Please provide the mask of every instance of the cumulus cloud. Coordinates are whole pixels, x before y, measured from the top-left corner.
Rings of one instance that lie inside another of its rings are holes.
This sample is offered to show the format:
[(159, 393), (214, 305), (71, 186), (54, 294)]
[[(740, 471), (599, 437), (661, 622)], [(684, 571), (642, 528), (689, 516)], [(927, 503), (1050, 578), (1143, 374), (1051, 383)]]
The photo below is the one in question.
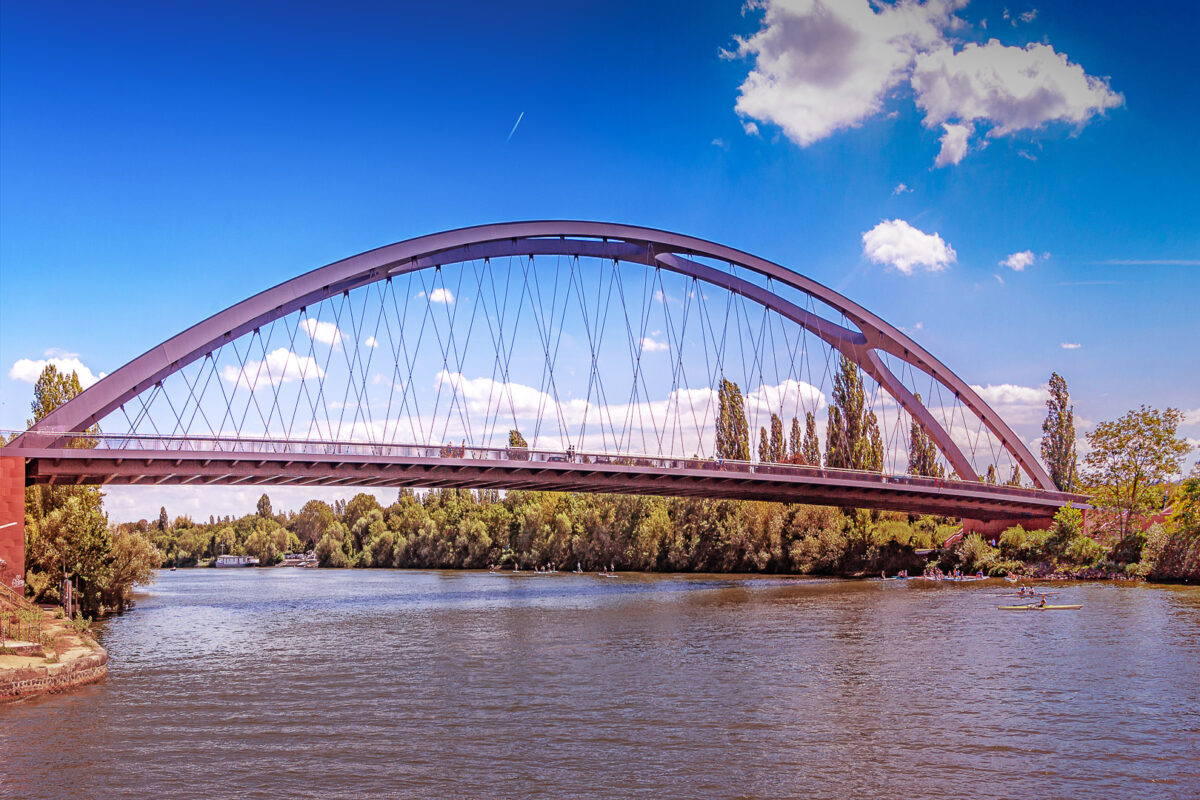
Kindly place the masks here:
[(934, 272), (943, 270), (956, 260), (956, 252), (937, 233), (928, 234), (899, 219), (881, 222), (872, 229), (862, 235), (864, 255), (873, 262), (892, 266), (904, 275), (910, 275), (919, 270)]
[(311, 317), (305, 317), (299, 321), (299, 328), (305, 332), (312, 340), (334, 346), (339, 345), (344, 337), (337, 325), (331, 322), (321, 321)]
[(944, 166), (958, 164), (967, 154), (969, 139), (974, 130), (971, 124), (957, 124), (943, 123), (944, 132), (940, 140), (940, 149), (935, 161), (935, 167), (939, 168)]
[(1019, 272), (1024, 270), (1035, 262), (1037, 257), (1032, 251), (1028, 250), (1010, 254), (998, 264)]
[(901, 182), (894, 188), (892, 192), (893, 196), (897, 196), (909, 192), (913, 192), (912, 188), (905, 183)]
[(373, 349), (378, 347), (379, 343), (375, 336), (368, 336), (364, 341), (365, 346)]
[(828, 2), (824, 0), (765, 0), (762, 30), (748, 38), (736, 37), (737, 49), (725, 57), (750, 57), (755, 65), (740, 88), (735, 110), (743, 116), (779, 125), (790, 139), (804, 147), (840, 129), (856, 126), (882, 110), (885, 93), (905, 81), (916, 49), (932, 46), (942, 39), (942, 31), (948, 24), (955, 2), (905, 3), (875, 11), (867, 0)]
[(9, 370), (9, 378), (31, 384), (35, 383), (47, 365), (53, 365), (60, 373), (69, 374), (73, 371), (78, 377), (82, 388), (88, 388), (107, 374), (102, 372), (97, 375), (79, 359), (78, 354), (68, 353), (51, 348), (44, 354), (47, 358), (39, 359), (22, 358), (16, 361)]
[(443, 288), (437, 288), (428, 293), (422, 291), (415, 296), (418, 298), (428, 298), (431, 303), (446, 304), (450, 304), (454, 302), (454, 295), (450, 290)]
[(1024, 130), (1034, 130), (1054, 121), (1081, 125), (1108, 109), (1120, 106), (1124, 101), (1123, 96), (1111, 90), (1106, 80), (1087, 75), (1083, 68), (1046, 44), (1030, 44), (1025, 47), (1006, 46), (993, 39), (983, 45), (971, 43), (956, 51), (948, 46), (917, 56), (912, 78), (917, 104), (925, 113), (925, 125), (932, 126), (952, 120), (961, 122), (978, 120), (990, 123), (989, 136), (1001, 136)]
[(1011, 384), (992, 385), (985, 386), (975, 385), (971, 387), (1003, 420), (1012, 425), (1039, 423), (1045, 416), (1045, 404), (1049, 397), (1049, 391), (1047, 386), (1033, 387)]
[[(1034, 42), (1023, 47), (1006, 46), (995, 40), (958, 46), (950, 34), (966, 24), (956, 13), (966, 0), (928, 0), (924, 2), (875, 3), (865, 0), (757, 0), (748, 6), (763, 13), (761, 28), (748, 38), (735, 37), (736, 47), (721, 54), (726, 58), (746, 58), (753, 64), (740, 88), (735, 108), (749, 132), (754, 120), (778, 125), (793, 142), (803, 147), (885, 112), (886, 101), (903, 85), (910, 85), (927, 127), (945, 126), (936, 165), (957, 164), (968, 151), (969, 136), (982, 127), (990, 137), (1037, 129), (1055, 121), (1079, 126), (1125, 101), (1104, 79), (1092, 76), (1048, 44)], [(1021, 21), (1033, 21), (1036, 10), (1021, 13)]]
[(1080, 349), (1082, 345), (1080, 343), (1066, 342), (1062, 342), (1060, 346), (1065, 350), (1073, 350)]
[(664, 351), (668, 350), (668, 344), (649, 337), (643, 337), (640, 342), (640, 347), (642, 351), (647, 353)]
[(265, 386), (272, 386), (299, 380), (319, 379), (325, 375), (314, 358), (307, 356), (301, 357), (286, 348), (281, 347), (267, 354), (263, 361), (250, 360), (240, 369), (233, 365), (226, 365), (221, 372), (223, 378), (232, 385), (254, 391)]

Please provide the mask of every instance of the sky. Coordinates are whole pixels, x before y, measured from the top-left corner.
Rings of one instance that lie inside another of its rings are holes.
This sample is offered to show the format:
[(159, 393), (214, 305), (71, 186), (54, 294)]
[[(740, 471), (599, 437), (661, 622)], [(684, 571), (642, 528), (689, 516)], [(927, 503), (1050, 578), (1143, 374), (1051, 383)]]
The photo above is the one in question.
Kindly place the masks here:
[[(969, 382), (1007, 399), (1003, 412), (1038, 417), (1051, 371), (1067, 378), (1081, 432), (1143, 404), (1187, 411), (1182, 433), (1200, 446), (1200, 189), (1198, 60), (1192, 39), (1200, 13), (1189, 4), (927, 2), (871, 5), (864, 0), (740, 3), (474, 4), (304, 3), (45, 3), (14, 0), (0, 9), (0, 429), (21, 429), (29, 415), (32, 382), (46, 360), (77, 370), (86, 384), (181, 330), (254, 293), (336, 259), (415, 236), (473, 224), (520, 219), (598, 219), (678, 231), (750, 251), (830, 286), (904, 330)], [(200, 516), (249, 513), (260, 490), (111, 489), (106, 503), (114, 521), (154, 516), (159, 505)], [(305, 497), (271, 492), (277, 508), (297, 507)]]

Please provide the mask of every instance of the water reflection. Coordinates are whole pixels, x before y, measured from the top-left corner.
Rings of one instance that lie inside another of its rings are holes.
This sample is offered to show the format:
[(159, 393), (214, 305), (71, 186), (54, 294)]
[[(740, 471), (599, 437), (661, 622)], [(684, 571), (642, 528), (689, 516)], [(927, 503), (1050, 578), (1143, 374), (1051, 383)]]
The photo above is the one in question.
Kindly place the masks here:
[(829, 797), (1196, 797), (1200, 786), (1200, 590), (1084, 584), (1068, 589), (1083, 611), (1057, 614), (1000, 614), (996, 587), (701, 576), (504, 575), (377, 571), (278, 570), (166, 572), (134, 612), (106, 623), (101, 634), (113, 658), (109, 681), (82, 692), (0, 708), (0, 786), (5, 796), (352, 797), (544, 796)]

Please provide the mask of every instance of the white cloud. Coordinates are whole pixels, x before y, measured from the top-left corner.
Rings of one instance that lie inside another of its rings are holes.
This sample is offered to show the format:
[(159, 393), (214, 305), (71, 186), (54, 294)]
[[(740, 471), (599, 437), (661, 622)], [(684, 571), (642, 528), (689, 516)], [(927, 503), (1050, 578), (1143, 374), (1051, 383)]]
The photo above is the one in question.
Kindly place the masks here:
[(453, 303), (455, 298), (453, 294), (450, 290), (443, 288), (437, 288), (428, 293), (421, 291), (415, 297), (419, 299), (428, 297), (430, 303), (448, 304)]
[(904, 275), (910, 275), (918, 269), (935, 272), (945, 269), (956, 260), (956, 253), (937, 233), (927, 234), (913, 227), (900, 218), (884, 221), (862, 235), (864, 255), (872, 261), (893, 266)]
[(765, 9), (762, 29), (747, 39), (737, 37), (737, 52), (724, 55), (752, 58), (755, 64), (740, 88), (735, 110), (743, 116), (779, 125), (790, 139), (804, 147), (843, 128), (854, 127), (882, 110), (885, 93), (906, 80), (916, 49), (931, 47), (943, 39), (942, 29), (949, 26), (956, 2), (902, 3), (875, 11), (867, 0), (767, 0), (754, 6)]
[(969, 139), (974, 129), (972, 124), (955, 124), (943, 123), (944, 133), (940, 140), (940, 149), (935, 161), (936, 168), (957, 164), (964, 158), (967, 152)]
[(759, 135), (759, 127), (752, 121), (743, 121), (743, 129), (747, 135), (755, 136)]
[(1073, 350), (1080, 349), (1082, 345), (1079, 343), (1066, 342), (1062, 342), (1060, 345), (1061, 348), (1065, 350)]
[(1200, 425), (1200, 406), (1198, 408), (1184, 411), (1184, 419), (1182, 424), (1187, 426), (1196, 425)]
[(53, 348), (45, 353), (48, 358), (40, 359), (23, 358), (16, 361), (10, 369), (9, 378), (31, 384), (35, 383), (47, 365), (53, 364), (60, 373), (69, 374), (73, 372), (78, 376), (81, 387), (86, 389), (104, 377), (106, 373), (94, 374), (91, 369), (81, 362), (77, 354), (67, 353)]
[[(989, 136), (1006, 135), (1060, 121), (1081, 126), (1098, 114), (1123, 104), (1123, 97), (1110, 89), (1107, 80), (1091, 76), (1047, 43), (1031, 43), (1024, 47), (1006, 46), (995, 40), (958, 46), (949, 34), (966, 23), (955, 14), (967, 0), (883, 3), (870, 0), (751, 0), (747, 8), (763, 11), (762, 27), (748, 38), (735, 37), (736, 48), (723, 57), (749, 59), (753, 64), (739, 91), (735, 107), (749, 133), (755, 121), (777, 124), (792, 141), (803, 147), (885, 112), (885, 102), (903, 84), (910, 83), (927, 127), (950, 124), (943, 137), (936, 165), (957, 164), (967, 152), (971, 133), (982, 126)], [(1032, 21), (1038, 12), (1031, 10), (1018, 15), (1022, 22)]]
[(1005, 285), (1005, 281), (1003, 277), (999, 274), (993, 273), (993, 276), (996, 280), (1001, 286)]
[(640, 342), (641, 351), (646, 353), (666, 351), (668, 347), (667, 343), (659, 341), (649, 337), (643, 337)]
[(1088, 76), (1080, 65), (1069, 62), (1066, 55), (1045, 44), (1030, 44), (1025, 47), (1006, 46), (994, 39), (983, 45), (969, 43), (958, 51), (945, 47), (917, 56), (912, 79), (917, 104), (925, 113), (925, 124), (929, 127), (952, 120), (963, 122), (977, 120), (991, 123), (990, 136), (1008, 135), (1021, 130), (1033, 130), (1052, 122), (1064, 122), (1080, 126), (1107, 109), (1120, 106), (1124, 101), (1123, 96), (1111, 90), (1106, 80)]
[(892, 192), (893, 196), (897, 196), (907, 192), (911, 192), (914, 190), (906, 184), (901, 182), (894, 188)]
[(305, 317), (300, 320), (299, 326), (312, 340), (335, 346), (340, 344), (344, 337), (337, 325), (331, 322), (321, 321), (311, 317)]
[(1018, 425), (1040, 423), (1045, 414), (1045, 404), (1050, 395), (1047, 386), (1031, 387), (1014, 384), (999, 384), (986, 386), (972, 385), (972, 389), (1009, 425)]
[(369, 336), (364, 342), (365, 346), (373, 349), (378, 347), (379, 343), (375, 336)]
[(1011, 254), (998, 263), (1000, 265), (1019, 272), (1031, 265), (1036, 261), (1037, 257), (1032, 251), (1028, 250)]
[(723, 139), (718, 137), (719, 138), (714, 138), (711, 142), (712, 145), (721, 149), (726, 149), (727, 145)]
[(265, 386), (272, 386), (299, 380), (321, 379), (325, 374), (314, 358), (308, 356), (300, 357), (283, 346), (269, 353), (263, 361), (250, 360), (240, 369), (233, 365), (226, 365), (222, 370), (221, 375), (228, 383), (254, 391)]

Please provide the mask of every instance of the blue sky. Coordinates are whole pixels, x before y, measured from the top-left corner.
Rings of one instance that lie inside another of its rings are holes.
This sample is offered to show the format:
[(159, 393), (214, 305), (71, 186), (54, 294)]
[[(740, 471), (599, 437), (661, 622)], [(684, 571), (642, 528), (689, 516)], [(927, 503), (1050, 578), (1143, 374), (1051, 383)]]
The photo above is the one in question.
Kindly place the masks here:
[[(1200, 360), (1195, 353), (1200, 275), (1200, 158), (1194, 143), (1200, 115), (1194, 35), (1198, 12), (1183, 3), (1146, 3), (1134, 15), (1125, 5), (972, 3), (872, 8), (853, 2), (744, 9), (737, 3), (606, 4), (595, 8), (529, 3), (395, 7), (387, 3), (325, 4), (48, 4), (16, 1), (0, 14), (0, 428), (23, 428), (31, 393), (18, 361), (74, 357), (94, 373), (108, 372), (183, 328), (253, 293), (317, 266), (383, 244), (451, 227), (529, 217), (603, 219), (675, 230), (728, 244), (782, 263), (837, 289), (907, 331), (972, 384), (1037, 389), (1054, 369), (1066, 376), (1083, 423), (1112, 418), (1142, 403), (1192, 411), (1185, 434), (1200, 440)], [(1043, 104), (1012, 75), (1033, 70)], [(1020, 272), (999, 262), (1027, 250), (1033, 258)], [(745, 89), (752, 72), (773, 85), (768, 93)], [(953, 133), (966, 143), (966, 152), (940, 143)]]

